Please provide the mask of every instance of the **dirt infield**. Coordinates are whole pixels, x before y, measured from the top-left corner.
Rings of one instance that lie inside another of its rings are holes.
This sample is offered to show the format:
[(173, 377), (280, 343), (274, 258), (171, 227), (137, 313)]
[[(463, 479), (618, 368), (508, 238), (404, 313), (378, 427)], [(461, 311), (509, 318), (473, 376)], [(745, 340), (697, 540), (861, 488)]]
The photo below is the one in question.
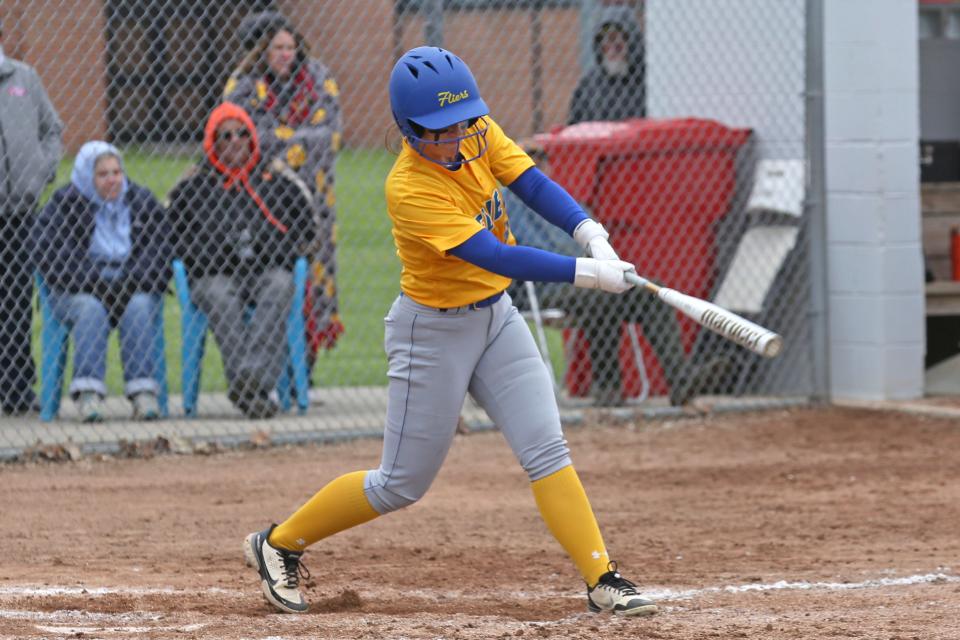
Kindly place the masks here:
[(587, 614), (582, 582), (539, 518), (525, 478), (499, 434), (488, 432), (459, 437), (432, 491), (419, 504), (317, 544), (305, 556), (311, 612), (300, 616), (276, 614), (262, 600), (253, 571), (244, 568), (240, 544), (244, 534), (285, 516), (334, 475), (377, 464), (379, 441), (142, 460), (87, 460), (75, 464), (0, 465), (0, 638), (563, 638), (731, 639), (738, 638), (931, 640), (960, 638), (960, 422), (836, 407), (639, 423), (598, 424), (568, 429), (575, 463), (594, 505), (611, 552), (631, 579), (660, 600), (663, 612), (649, 619), (634, 620)]

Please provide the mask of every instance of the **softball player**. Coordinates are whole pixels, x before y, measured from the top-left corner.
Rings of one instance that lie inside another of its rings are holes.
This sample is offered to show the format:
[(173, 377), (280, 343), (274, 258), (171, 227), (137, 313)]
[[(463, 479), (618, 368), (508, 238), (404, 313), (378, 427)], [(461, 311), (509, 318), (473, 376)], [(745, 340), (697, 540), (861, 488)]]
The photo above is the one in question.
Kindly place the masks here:
[[(405, 141), (386, 182), (387, 207), (402, 268), (400, 293), (385, 319), (385, 347), (389, 362), (389, 398), (380, 468), (349, 473), (331, 481), (283, 523), (246, 537), (244, 549), (248, 564), (258, 569), (265, 598), (282, 611), (301, 612), (308, 608), (298, 588), (304, 548), (333, 534), (410, 505), (422, 497), (437, 474), (453, 440), (462, 404), (468, 391), (499, 427), (530, 479), (536, 503), (550, 531), (573, 560), (586, 583), (588, 609), (632, 615), (655, 614), (657, 605), (641, 596), (610, 559), (587, 497), (572, 464), (548, 374), (528, 327), (504, 291), (512, 279), (562, 282), (619, 293), (630, 288), (623, 275), (634, 267), (618, 259), (601, 225), (589, 219), (572, 197), (533, 166), (533, 162), (494, 122), (467, 65), (453, 53), (432, 46), (409, 50), (396, 64), (389, 79), (392, 112)], [(515, 245), (497, 183), (506, 185), (544, 218), (568, 231), (593, 257), (575, 258)]]

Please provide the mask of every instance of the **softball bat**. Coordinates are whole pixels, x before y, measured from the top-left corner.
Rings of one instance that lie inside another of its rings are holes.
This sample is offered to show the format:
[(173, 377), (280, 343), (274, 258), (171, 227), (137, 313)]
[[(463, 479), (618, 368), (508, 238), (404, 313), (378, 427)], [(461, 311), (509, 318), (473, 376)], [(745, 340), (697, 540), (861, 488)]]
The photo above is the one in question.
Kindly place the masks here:
[(779, 334), (747, 320), (736, 314), (714, 304), (669, 288), (659, 286), (636, 274), (627, 272), (624, 276), (626, 280), (656, 295), (667, 304), (676, 309), (702, 326), (751, 351), (767, 358), (773, 358), (781, 352), (783, 345), (783, 338)]

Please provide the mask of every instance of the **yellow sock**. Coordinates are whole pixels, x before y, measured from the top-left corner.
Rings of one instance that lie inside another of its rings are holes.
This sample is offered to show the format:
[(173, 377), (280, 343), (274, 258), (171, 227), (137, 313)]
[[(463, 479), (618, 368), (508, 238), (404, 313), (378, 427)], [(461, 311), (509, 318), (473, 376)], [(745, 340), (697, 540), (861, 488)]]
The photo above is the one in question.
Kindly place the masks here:
[(336, 533), (376, 518), (379, 514), (370, 504), (364, 493), (364, 479), (367, 471), (357, 471), (340, 476), (326, 485), (284, 522), (274, 529), (268, 540), (271, 545), (288, 550), (299, 551), (320, 540)]
[(602, 574), (606, 572), (609, 559), (600, 531), (588, 499), (576, 472), (571, 465), (531, 484), (535, 499), (543, 519), (553, 535), (573, 560), (588, 586), (595, 586)]

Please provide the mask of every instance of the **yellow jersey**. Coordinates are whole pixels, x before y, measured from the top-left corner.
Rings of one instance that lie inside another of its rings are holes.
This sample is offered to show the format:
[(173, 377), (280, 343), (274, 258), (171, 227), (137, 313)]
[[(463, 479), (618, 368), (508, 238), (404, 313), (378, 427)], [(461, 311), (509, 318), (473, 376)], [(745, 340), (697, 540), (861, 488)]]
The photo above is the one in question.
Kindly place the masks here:
[[(387, 211), (392, 223), (392, 234), (402, 267), (400, 289), (417, 303), (443, 308), (462, 306), (480, 301), (504, 290), (511, 282), (510, 278), (493, 273), (447, 253), (486, 227), (505, 244), (515, 245), (498, 185), (509, 185), (535, 163), (488, 115), (463, 134), (470, 133), (487, 122), (486, 143), (488, 148), (482, 156), (452, 171), (419, 155), (406, 141), (387, 178), (385, 188)], [(478, 154), (480, 141), (475, 137), (461, 142), (460, 153), (468, 158)]]

